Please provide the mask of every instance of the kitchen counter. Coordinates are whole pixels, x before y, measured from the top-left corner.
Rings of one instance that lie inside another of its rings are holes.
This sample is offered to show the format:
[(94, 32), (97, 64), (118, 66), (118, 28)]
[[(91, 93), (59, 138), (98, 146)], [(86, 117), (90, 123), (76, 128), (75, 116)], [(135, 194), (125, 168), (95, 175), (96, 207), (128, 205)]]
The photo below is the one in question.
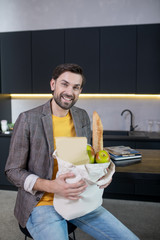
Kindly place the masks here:
[(110, 198), (127, 199), (136, 200), (149, 201), (153, 201), (160, 202), (160, 150), (141, 149), (137, 149), (142, 153), (142, 158), (141, 162), (128, 166), (116, 167), (116, 171), (113, 177), (112, 183), (105, 189), (104, 194), (104, 198)]
[(0, 137), (9, 137), (7, 136), (11, 137), (11, 133), (10, 132), (6, 134), (2, 133), (0, 133)]
[[(103, 132), (103, 136), (104, 140), (110, 140), (108, 139), (115, 140), (113, 139), (120, 140), (118, 139), (127, 140), (157, 140), (155, 141), (160, 140), (160, 133), (158, 132), (154, 132), (136, 131), (130, 131), (112, 130), (104, 130)], [(0, 137), (10, 136), (12, 135), (12, 131), (6, 134), (0, 132)]]
[(153, 140), (160, 140), (160, 133), (156, 132), (152, 132), (138, 131), (118, 131), (120, 130), (114, 131), (110, 131), (104, 130), (104, 133), (103, 134), (104, 140), (115, 140), (113, 139), (120, 140), (118, 139), (127, 140), (148, 140), (146, 141)]
[(104, 130), (103, 143), (104, 141), (104, 147), (114, 146), (118, 146), (122, 145), (132, 147), (130, 148), (149, 149), (160, 149), (160, 133), (156, 132), (135, 131), (119, 131), (121, 130), (116, 131), (112, 131)]
[(155, 174), (159, 174), (160, 176), (160, 150), (141, 149), (140, 149), (137, 150), (142, 154), (142, 158), (141, 162), (129, 166), (121, 167), (116, 167), (116, 172), (131, 173), (136, 173), (138, 174), (143, 173), (147, 174), (148, 173)]

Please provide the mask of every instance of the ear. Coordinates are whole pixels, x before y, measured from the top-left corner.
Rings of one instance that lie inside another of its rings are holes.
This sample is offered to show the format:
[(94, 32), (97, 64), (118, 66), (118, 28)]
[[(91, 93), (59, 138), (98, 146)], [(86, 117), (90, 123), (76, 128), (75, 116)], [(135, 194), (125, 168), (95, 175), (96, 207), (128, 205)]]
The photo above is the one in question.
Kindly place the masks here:
[(55, 80), (52, 78), (50, 82), (50, 85), (51, 91), (54, 91), (55, 87)]

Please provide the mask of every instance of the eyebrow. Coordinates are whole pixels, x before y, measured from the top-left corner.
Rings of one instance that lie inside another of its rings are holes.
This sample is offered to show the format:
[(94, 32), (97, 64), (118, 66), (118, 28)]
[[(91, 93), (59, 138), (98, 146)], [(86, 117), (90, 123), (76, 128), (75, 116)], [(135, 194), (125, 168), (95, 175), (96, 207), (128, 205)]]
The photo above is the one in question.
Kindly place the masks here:
[[(61, 81), (66, 82), (64, 83), (71, 84), (66, 80), (62, 79)], [(81, 86), (81, 84), (74, 84), (74, 86)]]

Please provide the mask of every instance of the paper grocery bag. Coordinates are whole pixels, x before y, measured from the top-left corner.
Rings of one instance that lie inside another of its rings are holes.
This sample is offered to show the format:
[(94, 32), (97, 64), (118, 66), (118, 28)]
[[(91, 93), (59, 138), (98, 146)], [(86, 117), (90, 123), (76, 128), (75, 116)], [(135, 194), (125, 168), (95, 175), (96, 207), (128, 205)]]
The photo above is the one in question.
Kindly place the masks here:
[[(75, 218), (80, 217), (94, 210), (100, 206), (102, 205), (102, 198), (103, 192), (104, 190), (99, 188), (99, 186), (103, 185), (109, 182), (110, 182), (111, 178), (115, 171), (115, 165), (111, 162), (112, 163), (91, 164), (87, 164), (75, 165), (72, 163), (65, 161), (58, 157), (57, 151), (53, 152), (53, 157), (57, 159), (58, 163), (58, 171), (57, 176), (70, 172), (74, 173), (76, 178), (72, 178), (66, 179), (66, 182), (71, 183), (77, 182), (83, 178), (86, 182), (88, 186), (85, 191), (81, 194), (82, 198), (77, 200), (70, 200), (66, 198), (60, 196), (56, 194), (54, 196), (54, 202), (53, 202), (55, 209), (61, 216), (67, 220), (70, 220)], [(110, 169), (107, 169), (109, 165), (110, 165)]]

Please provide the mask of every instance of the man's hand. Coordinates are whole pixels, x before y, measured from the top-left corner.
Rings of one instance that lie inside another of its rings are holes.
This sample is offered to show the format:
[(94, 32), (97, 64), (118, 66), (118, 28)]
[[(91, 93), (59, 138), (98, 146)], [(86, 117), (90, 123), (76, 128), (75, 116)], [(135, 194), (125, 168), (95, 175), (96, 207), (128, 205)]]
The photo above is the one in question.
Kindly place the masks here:
[(66, 179), (75, 177), (75, 175), (71, 173), (67, 173), (67, 174), (60, 175), (58, 178), (53, 181), (55, 185), (54, 188), (54, 193), (58, 194), (59, 195), (69, 199), (74, 200), (81, 198), (81, 196), (78, 196), (83, 192), (84, 192), (87, 186), (84, 180), (81, 180), (76, 183), (66, 183)]
[[(111, 164), (110, 163), (108, 170), (107, 168), (107, 172), (108, 178), (111, 173), (111, 177), (115, 171), (115, 165), (112, 161)], [(103, 189), (109, 186), (112, 181), (112, 176), (111, 179), (105, 184), (100, 186), (100, 189)], [(104, 176), (100, 179), (98, 180), (101, 180), (106, 177)]]
[(112, 179), (104, 185), (102, 185), (98, 188), (103, 189), (109, 186), (112, 181)]
[(75, 175), (71, 173), (66, 173), (68, 174), (63, 174), (54, 180), (47, 180), (38, 178), (34, 186), (33, 190), (42, 191), (50, 193), (55, 193), (61, 196), (72, 200), (76, 200), (80, 198), (81, 198), (80, 194), (85, 191), (85, 190), (87, 186), (84, 180), (80, 180), (79, 182), (71, 184), (70, 183), (66, 183), (66, 179), (75, 177)]

